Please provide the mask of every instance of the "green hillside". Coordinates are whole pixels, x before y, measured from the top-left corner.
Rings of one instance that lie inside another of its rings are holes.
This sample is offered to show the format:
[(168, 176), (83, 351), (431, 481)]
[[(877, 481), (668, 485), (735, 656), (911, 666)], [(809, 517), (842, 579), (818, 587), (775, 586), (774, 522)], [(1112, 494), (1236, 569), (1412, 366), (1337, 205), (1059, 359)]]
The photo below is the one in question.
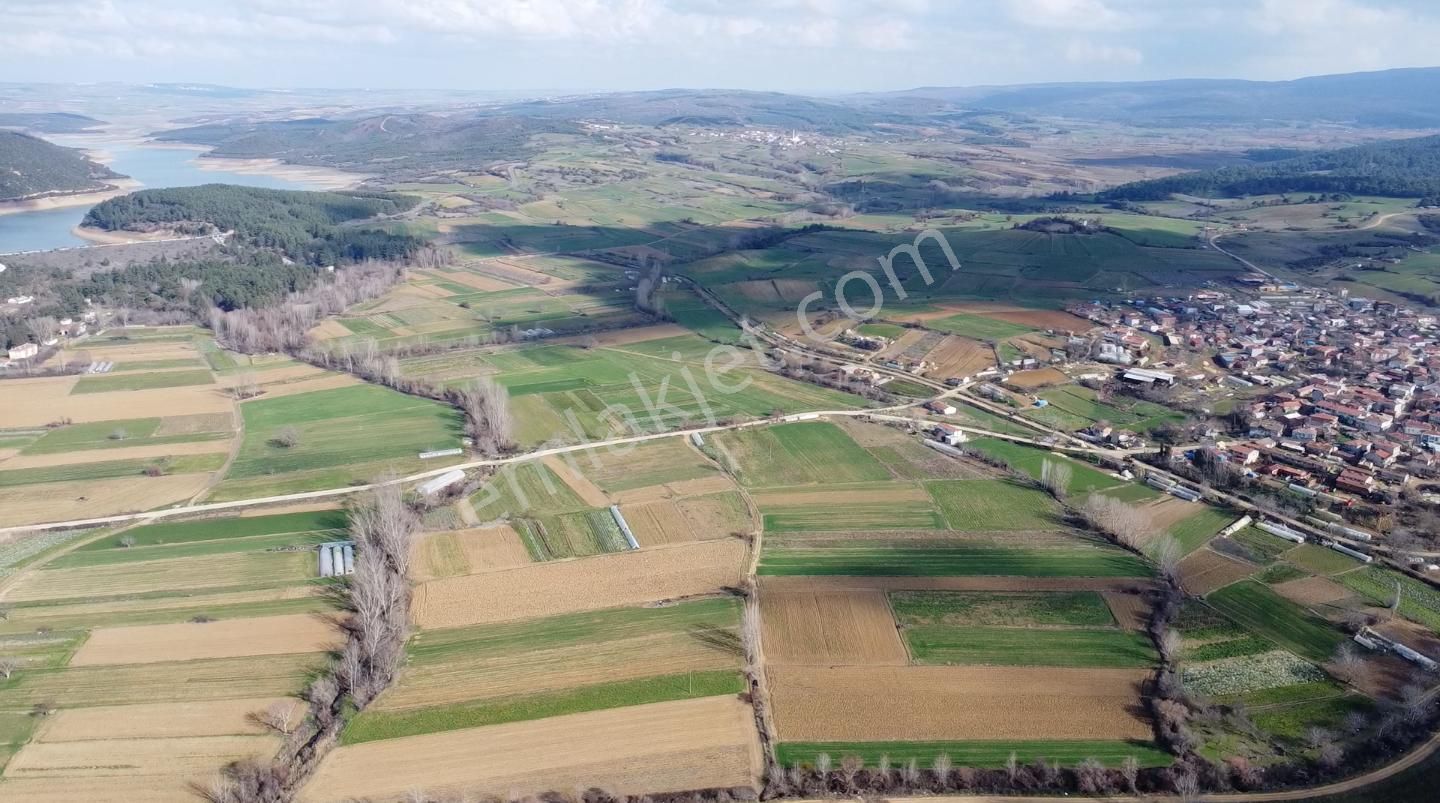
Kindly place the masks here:
[(21, 199), (33, 196), (91, 191), (106, 188), (105, 180), (120, 177), (116, 173), (86, 157), (78, 150), (58, 146), (41, 139), (14, 131), (0, 131), (0, 201)]

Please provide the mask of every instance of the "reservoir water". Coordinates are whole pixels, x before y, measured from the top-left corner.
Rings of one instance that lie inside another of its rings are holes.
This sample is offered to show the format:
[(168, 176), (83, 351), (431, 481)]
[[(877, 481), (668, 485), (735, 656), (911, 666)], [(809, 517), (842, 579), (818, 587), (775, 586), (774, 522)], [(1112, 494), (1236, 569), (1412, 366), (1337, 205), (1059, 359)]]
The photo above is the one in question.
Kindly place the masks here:
[[(98, 141), (92, 138), (68, 140), (61, 137), (53, 137), (57, 144), (103, 151), (111, 157), (107, 164), (113, 170), (143, 183), (143, 189), (189, 186), (211, 183), (222, 183), (283, 189), (314, 189), (314, 185), (291, 179), (257, 173), (202, 169), (196, 161), (202, 151), (190, 149), (144, 146), (129, 142)], [(86, 216), (88, 205), (0, 215), (0, 254), (71, 247), (90, 244), (70, 231)]]

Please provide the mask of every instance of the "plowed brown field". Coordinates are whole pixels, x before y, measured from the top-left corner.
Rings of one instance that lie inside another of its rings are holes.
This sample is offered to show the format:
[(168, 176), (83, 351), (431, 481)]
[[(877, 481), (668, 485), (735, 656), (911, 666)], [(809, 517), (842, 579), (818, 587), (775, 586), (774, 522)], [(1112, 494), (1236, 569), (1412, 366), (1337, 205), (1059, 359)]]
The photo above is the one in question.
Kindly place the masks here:
[(838, 589), (824, 592), (764, 593), (760, 598), (764, 650), (769, 664), (840, 665), (906, 665), (910, 660), (899, 635), (885, 593), (871, 590)]
[(1251, 575), (1259, 570), (1257, 566), (1219, 554), (1211, 550), (1202, 548), (1191, 554), (1181, 561), (1178, 566), (1178, 573), (1182, 587), (1190, 594), (1203, 595)]
[(1118, 624), (1123, 628), (1130, 631), (1144, 631), (1148, 624), (1151, 612), (1149, 603), (1144, 596), (1137, 594), (1106, 592), (1102, 596)]
[(717, 697), (592, 712), (526, 722), (422, 735), (341, 747), (327, 758), (298, 798), (305, 803), (323, 803), (359, 798), (377, 801), (397, 801), (416, 787), (433, 794), (530, 794), (558, 789), (601, 787), (614, 794), (639, 794), (700, 788), (754, 785), (759, 766), (758, 741), (751, 709), (733, 697)]
[(1279, 594), (1299, 604), (1307, 606), (1328, 604), (1352, 596), (1353, 592), (1344, 586), (1328, 578), (1316, 576), (1281, 583), (1271, 587)]
[(469, 576), (437, 580), (422, 584), (414, 592), (413, 618), (419, 626), (429, 628), (455, 627), (617, 607), (711, 593), (740, 583), (748, 563), (747, 545), (739, 539), (728, 538), (572, 560), (551, 562)]
[(1008, 384), (1021, 389), (1031, 389), (1066, 383), (1070, 380), (1065, 374), (1056, 369), (1047, 367), (1035, 370), (1017, 372), (1004, 381)]
[(966, 377), (995, 365), (995, 355), (993, 349), (977, 341), (949, 334), (923, 358), (935, 366), (926, 373), (933, 376), (956, 377)]
[(1139, 689), (1150, 673), (1141, 669), (1076, 669), (1043, 667), (834, 667), (769, 666), (767, 672), (779, 739), (795, 741), (843, 741), (1085, 739), (1150, 738), (1151, 728), (1139, 716)]
[(640, 545), (646, 547), (695, 541), (696, 535), (687, 519), (674, 501), (657, 501), (638, 505), (622, 505), (621, 510)]

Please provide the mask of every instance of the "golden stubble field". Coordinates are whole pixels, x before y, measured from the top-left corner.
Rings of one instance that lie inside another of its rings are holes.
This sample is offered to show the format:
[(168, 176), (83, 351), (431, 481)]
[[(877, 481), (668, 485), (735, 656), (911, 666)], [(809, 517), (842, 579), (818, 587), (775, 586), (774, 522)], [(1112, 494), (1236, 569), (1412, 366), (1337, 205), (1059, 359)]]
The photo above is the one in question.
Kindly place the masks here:
[(1034, 739), (1150, 739), (1151, 726), (1139, 716), (1140, 688), (1151, 673), (1145, 669), (1077, 669), (1044, 667), (937, 666), (847, 666), (831, 667), (770, 665), (767, 674), (779, 739), (790, 741), (1023, 740)]
[(748, 544), (738, 538), (722, 539), (552, 562), (421, 583), (415, 590), (412, 617), (420, 628), (446, 628), (532, 618), (648, 603), (714, 593), (741, 582), (748, 565)]
[(98, 666), (321, 652), (335, 647), (343, 640), (335, 624), (313, 613), (208, 622), (101, 628), (93, 631), (70, 661), (69, 666)]
[(373, 801), (397, 801), (416, 788), (432, 794), (533, 794), (554, 790), (599, 787), (613, 794), (643, 794), (699, 788), (755, 785), (761, 762), (752, 710), (733, 696), (661, 703), (556, 717), (548, 719), (414, 736), (341, 747), (329, 756), (298, 797), (302, 803), (328, 803), (362, 798)]

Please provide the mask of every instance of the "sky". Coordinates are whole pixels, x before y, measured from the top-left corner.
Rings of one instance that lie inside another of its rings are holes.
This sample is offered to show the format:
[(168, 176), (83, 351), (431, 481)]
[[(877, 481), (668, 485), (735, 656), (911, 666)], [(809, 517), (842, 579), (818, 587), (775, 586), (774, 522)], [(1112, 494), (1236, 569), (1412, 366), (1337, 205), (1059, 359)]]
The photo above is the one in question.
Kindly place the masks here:
[(1088, 80), (1136, 80), (1194, 77), (1285, 79), (1311, 75), (1440, 64), (1440, 4), (1432, 0), (0, 0), (0, 81), (213, 83), (247, 87), (436, 88), (486, 90), (598, 90), (709, 87), (818, 92)]

